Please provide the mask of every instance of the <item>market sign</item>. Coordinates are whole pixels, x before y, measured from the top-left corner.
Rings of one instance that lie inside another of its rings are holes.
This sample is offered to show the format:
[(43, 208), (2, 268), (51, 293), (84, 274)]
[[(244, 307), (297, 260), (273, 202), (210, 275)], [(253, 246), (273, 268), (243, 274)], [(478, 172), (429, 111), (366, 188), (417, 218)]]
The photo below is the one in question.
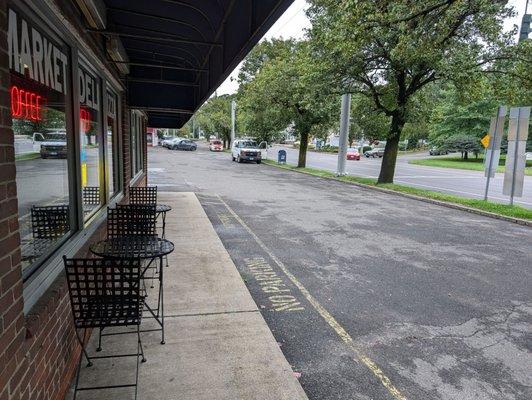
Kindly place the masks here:
[(18, 15), (14, 10), (9, 9), (8, 26), (8, 47), (9, 67), (11, 72), (15, 72), (39, 83), (51, 89), (64, 94), (67, 94), (67, 70), (68, 60), (67, 56), (55, 43), (36, 28), (28, 24), (26, 20)]

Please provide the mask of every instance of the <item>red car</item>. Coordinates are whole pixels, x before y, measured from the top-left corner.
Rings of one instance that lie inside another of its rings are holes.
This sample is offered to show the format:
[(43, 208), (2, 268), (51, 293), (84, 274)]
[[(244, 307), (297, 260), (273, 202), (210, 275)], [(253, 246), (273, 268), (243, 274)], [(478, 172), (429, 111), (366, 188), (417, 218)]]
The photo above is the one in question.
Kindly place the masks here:
[(346, 155), (347, 160), (360, 160), (360, 155), (357, 149), (353, 148), (348, 148), (347, 151), (347, 157)]
[(218, 140), (211, 140), (209, 147), (210, 151), (221, 151), (223, 150), (223, 146), (222, 141)]

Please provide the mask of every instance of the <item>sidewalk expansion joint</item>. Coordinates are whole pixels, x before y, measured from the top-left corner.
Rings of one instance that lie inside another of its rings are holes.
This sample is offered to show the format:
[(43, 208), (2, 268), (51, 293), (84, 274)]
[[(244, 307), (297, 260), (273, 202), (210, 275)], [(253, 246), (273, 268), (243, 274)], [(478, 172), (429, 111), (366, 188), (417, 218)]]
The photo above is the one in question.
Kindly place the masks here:
[[(192, 317), (203, 316), (222, 315), (233, 314), (252, 313), (256, 313), (261, 312), (257, 309), (252, 309), (254, 310), (242, 310), (228, 311), (212, 312), (200, 313), (180, 314), (176, 314), (164, 315), (165, 319), (170, 318)], [(150, 319), (154, 317), (149, 316), (151, 317), (144, 317), (144, 319)]]

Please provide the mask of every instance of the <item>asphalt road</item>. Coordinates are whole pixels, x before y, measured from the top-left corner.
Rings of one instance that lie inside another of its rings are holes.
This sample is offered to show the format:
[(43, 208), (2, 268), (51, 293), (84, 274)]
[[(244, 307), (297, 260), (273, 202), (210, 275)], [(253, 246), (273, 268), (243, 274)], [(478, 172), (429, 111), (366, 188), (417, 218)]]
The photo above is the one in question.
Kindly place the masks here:
[[(482, 199), (484, 195), (486, 180), (483, 171), (474, 171), (423, 166), (407, 163), (413, 158), (425, 158), (430, 157), (427, 152), (402, 155), (398, 157), (394, 182), (400, 184), (472, 198)], [(346, 164), (346, 171), (349, 175), (365, 177), (378, 177), (382, 159), (367, 159), (363, 156), (360, 161), (348, 160)], [(312, 152), (307, 152), (307, 166), (333, 171), (337, 171), (337, 154)], [(490, 181), (489, 199), (493, 201), (508, 204), (510, 198), (502, 194), (503, 180), (504, 173), (497, 173), (495, 178)], [(514, 204), (532, 209), (532, 176), (525, 176), (523, 197), (514, 199)], [(276, 160), (278, 150), (283, 149), (287, 151), (287, 163), (297, 165), (298, 150), (287, 146), (282, 147), (275, 147), (268, 150), (269, 158)]]
[(203, 146), (196, 152), (171, 151), (159, 148), (149, 150), (149, 183), (167, 191), (192, 191), (196, 193), (294, 371), (301, 374), (300, 381), (311, 400), (355, 399), (360, 400), (433, 400), (502, 399), (523, 400), (532, 398), (532, 252), (532, 232), (529, 228), (472, 214), (262, 165), (232, 163), (228, 153), (209, 153)]

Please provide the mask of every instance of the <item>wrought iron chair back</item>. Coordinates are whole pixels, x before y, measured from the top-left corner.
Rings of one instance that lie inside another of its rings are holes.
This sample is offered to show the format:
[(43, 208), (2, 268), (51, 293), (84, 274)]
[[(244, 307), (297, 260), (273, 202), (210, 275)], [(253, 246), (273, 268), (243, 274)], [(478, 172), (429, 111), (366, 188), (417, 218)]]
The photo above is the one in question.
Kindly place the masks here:
[(139, 204), (129, 205), (118, 205), (113, 209), (108, 207), (107, 222), (107, 232), (108, 238), (114, 238), (128, 236), (154, 236), (157, 234), (156, 227), (156, 221), (157, 217), (155, 205)]
[(141, 263), (139, 259), (101, 259), (97, 258), (85, 259), (68, 259), (64, 256), (64, 261), (74, 321), (76, 328), (87, 328), (134, 325), (140, 325), (143, 301), (140, 284), (141, 272)]
[(32, 206), (31, 211), (32, 234), (35, 239), (58, 239), (65, 235), (70, 229), (70, 214), (68, 205), (56, 205), (52, 206)]
[(130, 204), (144, 204), (157, 205), (157, 186), (148, 186), (146, 187), (129, 187), (129, 200)]
[(86, 205), (97, 205), (101, 204), (100, 192), (100, 188), (96, 186), (86, 186), (82, 188), (82, 196), (83, 204)]

